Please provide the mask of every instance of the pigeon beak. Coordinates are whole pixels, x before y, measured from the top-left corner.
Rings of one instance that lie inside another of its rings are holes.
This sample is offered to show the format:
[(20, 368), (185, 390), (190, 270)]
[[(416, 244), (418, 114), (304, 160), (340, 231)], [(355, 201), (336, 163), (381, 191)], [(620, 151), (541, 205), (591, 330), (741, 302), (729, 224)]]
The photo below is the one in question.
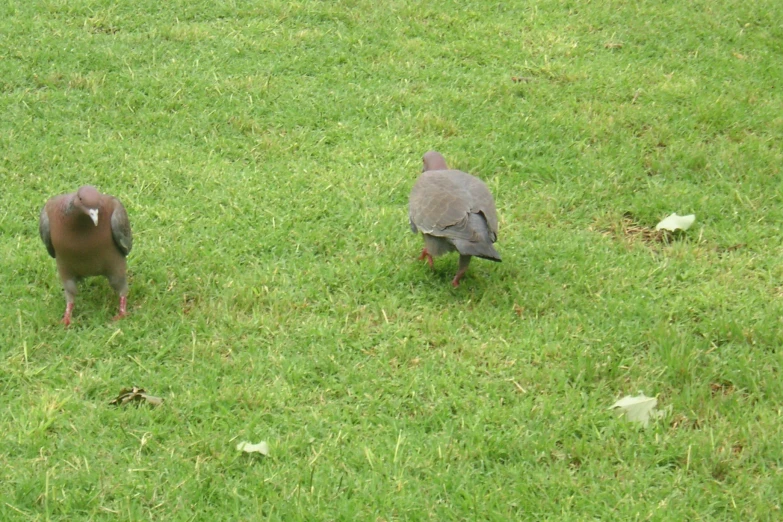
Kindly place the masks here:
[(88, 209), (88, 214), (91, 219), (95, 225), (96, 226), (98, 226), (98, 215), (99, 211), (96, 207), (96, 209)]

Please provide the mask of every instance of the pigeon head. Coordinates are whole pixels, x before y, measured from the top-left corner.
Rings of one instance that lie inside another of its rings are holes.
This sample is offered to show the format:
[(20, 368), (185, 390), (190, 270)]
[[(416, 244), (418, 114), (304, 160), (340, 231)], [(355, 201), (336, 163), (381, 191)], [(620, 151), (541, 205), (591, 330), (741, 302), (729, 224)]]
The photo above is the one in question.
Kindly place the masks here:
[(93, 186), (82, 186), (77, 192), (73, 203), (75, 207), (87, 214), (96, 226), (98, 225), (98, 216), (100, 204), (100, 194)]
[(423, 167), (422, 172), (434, 170), (447, 170), (448, 168), (447, 164), (443, 156), (439, 153), (435, 151), (429, 151), (423, 155)]

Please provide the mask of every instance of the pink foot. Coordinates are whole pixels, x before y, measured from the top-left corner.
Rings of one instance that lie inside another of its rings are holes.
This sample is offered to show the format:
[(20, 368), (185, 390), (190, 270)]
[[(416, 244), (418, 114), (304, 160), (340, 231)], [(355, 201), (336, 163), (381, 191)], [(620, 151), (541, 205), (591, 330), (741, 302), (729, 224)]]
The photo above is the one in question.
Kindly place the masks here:
[(67, 303), (65, 312), (61, 321), (61, 323), (65, 325), (67, 328), (71, 323), (71, 317), (72, 311), (74, 307), (74, 303), (72, 301), (71, 303)]
[(457, 288), (459, 285), (459, 278), (455, 277), (452, 281), (451, 283), (454, 288)]
[(418, 259), (418, 260), (422, 260), (427, 259), (428, 262), (430, 267), (432, 268), (434, 267), (432, 255), (427, 251), (426, 247), (422, 249), (422, 252)]
[(127, 308), (127, 298), (124, 296), (120, 298), (119, 313), (112, 319), (115, 320), (115, 321), (121, 319), (127, 315), (126, 306)]

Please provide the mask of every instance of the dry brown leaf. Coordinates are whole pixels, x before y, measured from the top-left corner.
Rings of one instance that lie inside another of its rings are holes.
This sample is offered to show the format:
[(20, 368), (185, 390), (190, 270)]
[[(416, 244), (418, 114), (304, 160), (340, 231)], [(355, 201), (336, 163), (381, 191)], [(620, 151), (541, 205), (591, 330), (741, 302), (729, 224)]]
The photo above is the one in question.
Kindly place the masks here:
[(632, 243), (638, 240), (649, 245), (652, 244), (665, 242), (671, 238), (671, 232), (664, 230), (658, 230), (648, 227), (642, 226), (635, 222), (631, 216), (625, 215), (620, 223), (614, 224), (607, 229), (602, 230), (603, 234), (617, 238), (621, 238)]
[(110, 405), (120, 406), (133, 402), (137, 405), (144, 402), (153, 406), (161, 406), (165, 399), (147, 394), (144, 389), (134, 386), (131, 388), (126, 388), (122, 389), (116, 398), (109, 402)]

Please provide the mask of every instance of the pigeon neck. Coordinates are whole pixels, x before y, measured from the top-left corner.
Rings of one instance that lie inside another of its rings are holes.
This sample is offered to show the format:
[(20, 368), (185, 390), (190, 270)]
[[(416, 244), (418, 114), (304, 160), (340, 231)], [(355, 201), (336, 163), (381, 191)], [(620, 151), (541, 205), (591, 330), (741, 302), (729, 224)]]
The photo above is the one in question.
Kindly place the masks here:
[(88, 215), (74, 204), (74, 199), (71, 199), (64, 208), (64, 216), (74, 224), (74, 226), (82, 228), (89, 228), (94, 227), (94, 224)]
[(78, 210), (75, 205), (74, 202), (75, 196), (68, 201), (68, 202), (65, 206), (64, 210), (64, 214), (67, 216), (71, 216), (72, 214)]

